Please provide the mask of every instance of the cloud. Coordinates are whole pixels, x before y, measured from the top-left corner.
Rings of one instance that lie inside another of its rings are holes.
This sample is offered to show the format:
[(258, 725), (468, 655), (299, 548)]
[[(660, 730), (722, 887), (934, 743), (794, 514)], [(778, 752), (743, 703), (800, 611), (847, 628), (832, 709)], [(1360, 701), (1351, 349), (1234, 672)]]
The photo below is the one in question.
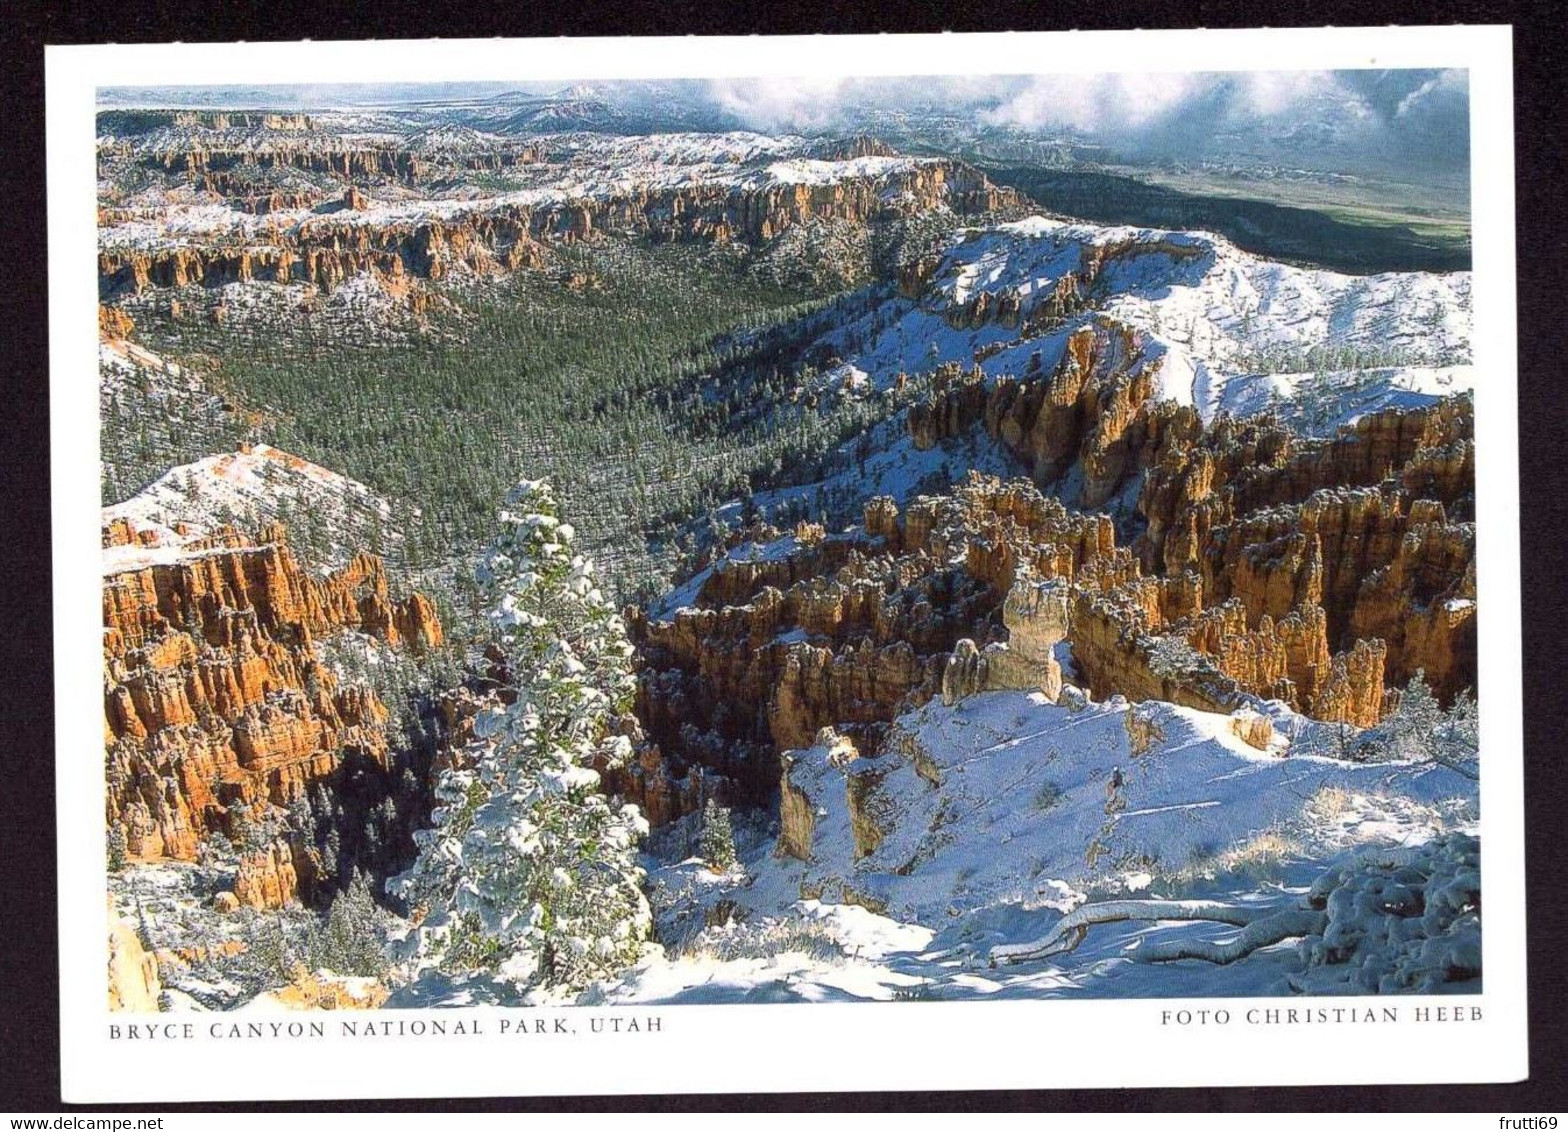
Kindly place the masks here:
[(1212, 130), (1331, 109), (1354, 120), (1367, 114), (1355, 92), (1341, 88), (1330, 71), (1155, 74), (1150, 73), (1037, 76), (1021, 92), (984, 113), (988, 122), (1028, 129), (1072, 128), (1095, 133), (1127, 131), (1148, 132), (1177, 128), (1184, 134), (1196, 125)]
[[(671, 80), (658, 83), (595, 81), (593, 93), (626, 111), (668, 113), (683, 128), (748, 128), (766, 132), (877, 131), (894, 113), (894, 130), (905, 115), (933, 114), (942, 121), (938, 129), (965, 133), (978, 127), (1046, 134), (1074, 131), (1129, 159), (1225, 160), (1235, 157), (1336, 168), (1397, 165), (1458, 171), (1468, 166), (1468, 83), (1465, 71), (1367, 69), (1335, 72), (1316, 70), (1203, 73), (1108, 73), (1081, 75), (972, 75), (877, 78), (850, 76)], [(491, 96), (497, 84), (472, 83), (447, 85), (395, 84), (378, 87), (328, 85), (248, 91), (242, 104), (283, 97), (304, 105), (345, 105), (353, 102)], [(557, 93), (564, 83), (521, 83), (510, 88), (540, 95)]]
[(869, 78), (837, 76), (725, 79), (704, 80), (698, 96), (748, 127), (763, 130), (811, 130), (845, 126), (864, 110), (900, 108), (943, 108), (963, 110), (992, 105), (1009, 94), (1025, 80), (987, 75), (909, 77), (905, 78)]
[(1198, 75), (1137, 73), (1120, 75), (1053, 75), (1032, 77), (1019, 93), (980, 114), (983, 121), (993, 125), (1005, 125), (1032, 130), (1068, 127), (1090, 132), (1142, 127), (1170, 114), (1193, 98), (1201, 86)]
[(747, 125), (760, 130), (786, 130), (795, 131), (824, 128), (833, 125), (843, 110), (843, 93), (850, 80), (840, 77), (805, 77), (796, 78), (734, 79), (714, 80), (707, 84), (708, 95), (719, 109), (734, 115)]
[(1451, 69), (1442, 72), (1422, 83), (1399, 100), (1395, 112), (1396, 117), (1410, 120), (1434, 116), (1448, 116), (1461, 111), (1468, 115), (1468, 76), (1466, 71)]

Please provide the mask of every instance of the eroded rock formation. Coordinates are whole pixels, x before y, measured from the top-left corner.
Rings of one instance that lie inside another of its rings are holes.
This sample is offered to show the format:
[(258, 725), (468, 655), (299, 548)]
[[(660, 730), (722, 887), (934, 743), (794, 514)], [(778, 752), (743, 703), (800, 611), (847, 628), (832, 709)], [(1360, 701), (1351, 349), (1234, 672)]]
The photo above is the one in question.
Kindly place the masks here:
[[(1131, 546), (1144, 575), (1160, 575), (1163, 595), (1123, 594), (1112, 603), (1156, 609), (1160, 616), (1135, 622), (1146, 632), (1234, 599), (1243, 615), (1227, 614), (1224, 670), (1256, 688), (1289, 676), (1306, 705), (1338, 688), (1325, 715), (1348, 711), (1357, 719), (1375, 718), (1376, 697), (1343, 693), (1348, 673), (1375, 668), (1372, 641), (1381, 641), (1389, 684), (1401, 684), (1419, 671), (1445, 701), (1475, 680), (1473, 481), (1474, 447), (1470, 401), (1457, 396), (1420, 409), (1391, 408), (1366, 414), (1328, 439), (1303, 438), (1273, 418), (1219, 419), (1206, 428), (1192, 408), (1157, 399), (1157, 359), (1146, 358), (1140, 334), (1111, 320), (1098, 319), (1072, 333), (1056, 366), (988, 382), (980, 371), (939, 370), (933, 393), (908, 411), (908, 428), (917, 448), (981, 428), (1031, 469), (1037, 484), (1062, 484), (1068, 471), (1076, 472), (1076, 502), (1090, 508), (1138, 488), (1137, 513), (1147, 526)], [(1345, 651), (1344, 667), (1299, 640), (1298, 624), (1316, 626), (1312, 609), (1320, 610), (1329, 651)], [(1287, 665), (1278, 649), (1263, 642), (1284, 633), (1296, 658)], [(1130, 623), (1126, 611), (1100, 611), (1110, 624)], [(1195, 641), (1215, 641), (1212, 615), (1209, 630), (1195, 630)], [(1235, 632), (1238, 625), (1253, 635), (1246, 644)]]
[[(1024, 627), (1029, 599), (1019, 596), (1010, 615), (1002, 608), (1020, 569), (1044, 578), (1071, 576), (1085, 561), (1114, 549), (1114, 528), (1105, 516), (1074, 515), (1029, 484), (976, 479), (948, 496), (918, 498), (901, 517), (890, 498), (868, 502), (864, 528), (850, 535), (786, 540), (784, 552), (719, 562), (702, 583), (695, 605), (660, 621), (630, 610), (629, 623), (642, 663), (636, 709), (644, 727), (679, 772), (692, 765), (709, 767), (730, 782), (738, 801), (765, 798), (777, 783), (779, 750), (808, 746), (823, 726), (837, 726), (848, 738), (873, 750), (882, 726), (900, 710), (940, 694), (954, 648), (964, 639), (976, 650), (1012, 635), (1017, 652), (986, 660), (996, 679), (1028, 679), (1005, 672), (1041, 659), (1041, 688), (1049, 682), (1049, 635)], [(1060, 614), (1055, 600), (1035, 606), (1041, 623)]]
[[(366, 222), (360, 197), (346, 200), (340, 211), (277, 221), (239, 240), (216, 238), (129, 244), (107, 239), (99, 253), (100, 294), (111, 297), (157, 287), (216, 286), (253, 280), (310, 283), (327, 292), (358, 273), (439, 280), (458, 265), (480, 273), (541, 266), (548, 243), (586, 239), (604, 231), (670, 241), (766, 243), (795, 224), (834, 220), (861, 225), (941, 208), (972, 215), (1017, 205), (1016, 193), (991, 184), (980, 172), (960, 161), (933, 160), (900, 165), (881, 175), (857, 174), (822, 183), (693, 183), (672, 187), (631, 187), (600, 196), (550, 196), (531, 203), (504, 201), (422, 216), (403, 210)], [(271, 213), (277, 203), (268, 198), (248, 211)]]
[(1453, 398), (1424, 409), (1371, 412), (1329, 440), (1303, 440), (1272, 420), (1220, 421), (1193, 441), (1174, 436), (1152, 463), (1138, 504), (1149, 525), (1136, 547), (1143, 565), (1166, 574), (1196, 573), (1208, 604), (1238, 602), (1251, 628), (1311, 606), (1323, 609), (1325, 638), (1333, 649), (1354, 649), (1356, 641), (1384, 641), (1388, 683), (1401, 684), (1420, 670), (1443, 700), (1475, 682), (1474, 421), (1469, 398)]
[(1097, 317), (1068, 336), (1061, 357), (1048, 372), (1038, 368), (1038, 354), (1026, 374), (986, 382), (978, 368), (965, 374), (953, 365), (938, 372), (934, 393), (908, 411), (908, 428), (917, 447), (925, 448), (983, 425), (989, 436), (1028, 467), (1038, 485), (1052, 485), (1074, 467), (1082, 470), (1082, 482), (1072, 502), (1089, 510), (1103, 505), (1173, 443), (1196, 438), (1203, 428), (1195, 410), (1156, 398), (1159, 360), (1146, 352), (1147, 341), (1142, 333), (1113, 319)]
[[(1469, 521), (1473, 452), (1468, 399), (1371, 414), (1328, 440), (1301, 439), (1272, 421), (1220, 421), (1205, 430), (1194, 414), (1127, 394), (1139, 377), (1113, 377), (1085, 399), (1077, 374), (1103, 372), (1092, 352), (1124, 347), (1095, 326), (1076, 336), (1055, 375), (1003, 395), (956, 371), (939, 409), (910, 416), (918, 435), (979, 423), (1050, 470), (1076, 458), (1105, 490), (1121, 491), (1135, 472), (1146, 473), (1139, 504), (1147, 526), (1131, 545), (1120, 545), (1110, 516), (1072, 511), (1030, 483), (974, 476), (947, 495), (917, 497), (901, 512), (890, 498), (869, 501), (861, 528), (841, 535), (780, 536), (759, 552), (721, 558), (708, 569), (692, 605), (663, 620), (629, 614), (642, 665), (637, 710), (668, 767), (707, 767), (730, 782), (741, 799), (762, 798), (777, 778), (779, 752), (810, 746), (822, 727), (834, 727), (873, 756), (892, 717), (938, 694), (950, 703), (987, 689), (1036, 689), (1054, 698), (1064, 685), (1055, 649), (1067, 640), (1080, 682), (1093, 696), (1166, 701), (1220, 713), (1246, 712), (1254, 697), (1278, 699), (1312, 717), (1364, 727), (1376, 724), (1393, 703), (1386, 691), (1419, 671), (1445, 700), (1475, 682), (1474, 527)], [(1272, 741), (1258, 717), (1238, 715), (1237, 734), (1262, 750)], [(1074, 390), (1058, 404), (1039, 391)]]
[[(400, 769), (388, 746), (387, 708), (367, 685), (342, 683), (315, 648), (318, 640), (347, 630), (419, 652), (441, 644), (442, 630), (429, 601), (419, 594), (393, 599), (380, 560), (364, 554), (325, 577), (306, 571), (296, 560), (280, 527), (270, 527), (254, 545), (232, 529), (167, 545), (167, 534), (120, 519), (104, 529), (106, 568), (103, 590), (108, 822), (123, 833), (130, 857), (194, 860), (204, 839), (218, 833), (239, 841), (273, 809), (301, 801), (312, 787), (351, 776), (372, 793), (393, 789)], [(318, 869), (301, 861), (303, 849), (278, 842), (242, 857), (238, 895), (242, 902), (265, 907), (293, 898)]]
[(158, 1010), (162, 989), (156, 959), (143, 946), (134, 928), (115, 912), (111, 902), (108, 927), (108, 1010), (155, 1014)]
[(242, 244), (130, 246), (107, 246), (99, 254), (100, 291), (106, 298), (153, 288), (216, 287), (238, 282), (308, 283), (327, 293), (362, 271), (390, 280), (442, 279), (457, 265), (480, 274), (544, 266), (544, 251), (531, 235), (528, 218), (496, 212), (450, 220), (431, 219), (368, 224), (324, 221), (274, 231), (264, 240)]

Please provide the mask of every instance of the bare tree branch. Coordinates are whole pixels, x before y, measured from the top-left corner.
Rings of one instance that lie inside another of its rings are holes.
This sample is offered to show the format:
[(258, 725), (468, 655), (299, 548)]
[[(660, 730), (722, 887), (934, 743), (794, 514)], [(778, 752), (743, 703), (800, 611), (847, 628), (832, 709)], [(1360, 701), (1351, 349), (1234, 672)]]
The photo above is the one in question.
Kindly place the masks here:
[(1082, 905), (1059, 920), (1047, 935), (1037, 940), (1021, 944), (999, 945), (991, 949), (990, 958), (993, 965), (1031, 961), (1071, 951), (1081, 943), (1089, 927), (1100, 924), (1133, 920), (1150, 921), (1170, 920), (1218, 922), (1244, 927), (1265, 914), (1267, 910), (1253, 910), (1213, 901), (1148, 900), (1115, 900)]

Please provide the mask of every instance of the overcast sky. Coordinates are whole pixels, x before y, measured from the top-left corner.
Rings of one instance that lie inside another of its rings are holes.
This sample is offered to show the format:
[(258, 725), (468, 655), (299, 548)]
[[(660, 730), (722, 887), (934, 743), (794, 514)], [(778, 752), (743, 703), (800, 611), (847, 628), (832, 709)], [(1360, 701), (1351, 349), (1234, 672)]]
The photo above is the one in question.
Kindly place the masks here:
[[(729, 128), (801, 132), (853, 128), (866, 114), (896, 110), (932, 110), (965, 116), (975, 124), (1048, 135), (1073, 130), (1131, 155), (1189, 157), (1255, 147), (1354, 159), (1357, 155), (1457, 169), (1468, 163), (1468, 85), (1464, 71), (1366, 70), (1202, 73), (928, 77), (904, 79), (827, 78), (691, 80), (660, 84), (597, 82), (583, 84), (584, 92), (627, 110), (676, 105), (710, 115)], [(491, 97), (509, 92), (543, 95), (559, 92), (563, 84), (470, 83), (294, 86), (102, 92), (105, 105), (182, 101), (255, 105), (260, 98), (274, 105), (308, 108)]]

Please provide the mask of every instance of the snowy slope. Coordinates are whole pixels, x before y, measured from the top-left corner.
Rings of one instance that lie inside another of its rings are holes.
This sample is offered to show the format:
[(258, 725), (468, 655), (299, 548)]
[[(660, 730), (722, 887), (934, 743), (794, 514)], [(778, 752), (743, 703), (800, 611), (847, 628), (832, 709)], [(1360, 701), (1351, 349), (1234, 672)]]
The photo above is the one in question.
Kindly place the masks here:
[[(1225, 936), (1214, 924), (1136, 923), (1098, 927), (1072, 954), (1017, 966), (992, 967), (991, 948), (1035, 938), (1085, 901), (1122, 897), (1217, 900), (1265, 908), (1291, 906), (1324, 871), (1377, 847), (1422, 845), (1442, 830), (1472, 826), (1477, 813), (1474, 783), (1441, 767), (1405, 764), (1354, 764), (1290, 752), (1285, 736), (1313, 726), (1277, 704), (1260, 705), (1279, 730), (1271, 749), (1260, 751), (1237, 739), (1230, 718), (1159, 703), (1056, 706), (1037, 694), (1004, 692), (978, 695), (949, 708), (932, 703), (898, 720), (901, 735), (887, 756), (841, 762), (824, 746), (794, 753), (791, 780), (809, 799), (815, 818), (809, 863), (778, 854), (765, 836), (742, 845), (742, 866), (721, 877), (691, 859), (653, 873), (664, 931), (678, 941), (664, 957), (650, 959), (605, 994), (612, 1001), (806, 1001), (918, 997), (1206, 995), (1279, 992), (1302, 965), (1293, 946), (1274, 947), (1226, 968), (1195, 960), (1157, 965), (1134, 963), (1133, 951), (1153, 940)], [(855, 826), (868, 818), (884, 832), (880, 845), (858, 858)], [(861, 800), (852, 814), (848, 783), (860, 778)]]
[(124, 519), (156, 544), (106, 547), (102, 566), (105, 575), (183, 559), (194, 553), (188, 545), (230, 524), (253, 536), (266, 524), (312, 513), (323, 528), (331, 532), (318, 565), (324, 571), (341, 565), (366, 547), (365, 535), (372, 527), (394, 542), (391, 505), (359, 482), (265, 444), (257, 444), (235, 452), (218, 454), (172, 469), (137, 495), (102, 511), (102, 525)]
[(1015, 290), (1023, 296), (1025, 313), (1065, 275), (1079, 270), (1091, 255), (1104, 257), (1095, 308), (1187, 348), (1195, 358), (1219, 362), (1245, 349), (1312, 346), (1327, 343), (1402, 347), (1428, 358), (1451, 354), (1465, 348), (1469, 332), (1470, 274), (1400, 273), (1354, 276), (1260, 259), (1212, 233), (1089, 225), (1037, 217), (961, 234), (932, 283), (936, 306), (967, 301), (976, 293)]
[[(901, 918), (931, 923), (954, 911), (1004, 901), (1030, 906), (1060, 902), (1062, 891), (1116, 887), (1138, 873), (1180, 879), (1268, 838), (1295, 841), (1304, 852), (1369, 836), (1361, 823), (1372, 822), (1376, 833), (1413, 834), (1446, 803), (1469, 794), (1466, 780), (1443, 768), (1353, 764), (1312, 756), (1287, 757), (1283, 738), (1271, 751), (1259, 751), (1238, 738), (1228, 717), (1157, 702), (1132, 707), (1118, 699), (1079, 708), (1058, 707), (1035, 693), (991, 693), (945, 707), (936, 701), (900, 720), (905, 755), (859, 760), (838, 768), (823, 747), (795, 753), (793, 781), (818, 808), (811, 863), (775, 869), (784, 887), (828, 890), (846, 886)], [(1327, 789), (1386, 799), (1384, 817), (1361, 811), (1354, 825), (1317, 823), (1310, 812), (1314, 796)], [(886, 834), (874, 851), (858, 858), (845, 791), (850, 778), (870, 775), (861, 811), (888, 815)], [(1156, 735), (1141, 755), (1132, 740), (1128, 714)], [(1292, 713), (1275, 706), (1282, 721)]]
[[(1108, 317), (1140, 331), (1147, 355), (1161, 360), (1160, 396), (1197, 407), (1206, 420), (1221, 412), (1257, 412), (1301, 382), (1331, 371), (1342, 394), (1334, 420), (1345, 421), (1378, 406), (1389, 389), (1408, 394), (1404, 403), (1422, 403), (1470, 387), (1471, 282), (1469, 273), (1398, 273), (1356, 277), (1253, 257), (1216, 234), (1070, 223), (1036, 216), (1017, 222), (955, 233), (918, 302), (897, 299), (824, 337), (823, 342), (883, 388), (901, 372), (918, 372), (946, 362), (978, 363), (989, 376), (1023, 373), (1036, 353), (1047, 370), (1059, 359), (1067, 334), (1091, 317)], [(1018, 297), (1022, 324), (1069, 276), (1093, 282), (1079, 293), (1080, 310), (1050, 330), (1033, 336), (1006, 325), (954, 326), (951, 318), (982, 295)], [(1379, 371), (1378, 381), (1350, 380), (1367, 369)], [(1265, 375), (1286, 376), (1289, 381), (1260, 381)]]
[[(849, 178), (879, 178), (942, 162), (943, 158), (867, 157), (831, 161), (806, 157), (813, 143), (802, 137), (733, 132), (632, 135), (573, 133), (541, 137), (547, 160), (520, 164), (507, 170), (503, 188), (482, 190), (461, 179), (414, 188), (378, 184), (371, 208), (323, 213), (308, 206), (254, 214), (199, 193), (164, 188), (128, 201), (139, 206), (137, 214), (99, 229), (99, 244), (104, 250), (141, 249), (221, 242), (235, 246), (272, 243), (279, 233), (298, 236), (312, 229), (333, 231), (346, 227), (373, 227), (445, 220), (512, 207), (538, 207), (572, 201), (611, 199), (633, 193), (697, 186), (747, 191), (799, 185), (826, 185)], [(483, 132), (448, 128), (417, 133), (405, 140), (421, 155), (440, 159), (491, 152), (501, 140)], [(298, 147), (299, 138), (261, 131), (238, 148)], [(361, 137), (333, 134), (323, 143), (334, 149), (359, 141), (386, 145), (397, 137), (379, 133)], [(133, 156), (176, 147), (175, 139), (156, 134), (132, 143)]]

